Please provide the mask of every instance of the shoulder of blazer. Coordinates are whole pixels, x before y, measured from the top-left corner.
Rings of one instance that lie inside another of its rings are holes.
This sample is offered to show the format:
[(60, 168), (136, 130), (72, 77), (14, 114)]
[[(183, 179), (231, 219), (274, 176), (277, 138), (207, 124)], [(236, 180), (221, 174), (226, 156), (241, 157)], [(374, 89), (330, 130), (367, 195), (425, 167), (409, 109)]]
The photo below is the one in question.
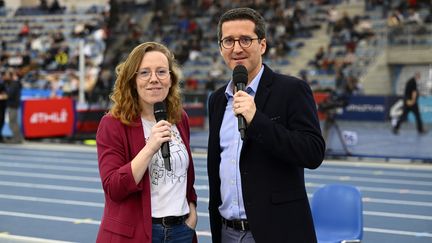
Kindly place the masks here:
[[(184, 132), (185, 137), (183, 138), (188, 139), (189, 139), (190, 130), (188, 116), (185, 110), (182, 110), (181, 120), (176, 124), (179, 131), (182, 135)], [(189, 143), (189, 141), (184, 141), (186, 144), (186, 142)]]
[(282, 85), (294, 85), (299, 83), (303, 83), (304, 81), (296, 77), (275, 72), (269, 67), (265, 64), (263, 64), (264, 66), (264, 71), (260, 81), (260, 86), (261, 84), (264, 86), (268, 86), (274, 83), (275, 82)]

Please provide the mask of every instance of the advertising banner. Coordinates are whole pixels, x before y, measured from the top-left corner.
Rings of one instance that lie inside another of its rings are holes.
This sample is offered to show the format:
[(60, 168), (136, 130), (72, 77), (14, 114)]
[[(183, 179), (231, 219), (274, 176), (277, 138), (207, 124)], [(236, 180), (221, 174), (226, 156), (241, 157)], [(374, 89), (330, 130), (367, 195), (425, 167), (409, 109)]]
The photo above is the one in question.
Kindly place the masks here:
[(387, 117), (387, 113), (386, 96), (351, 96), (347, 105), (343, 110), (343, 113), (337, 116), (337, 119), (362, 121), (364, 120), (373, 121), (385, 121)]
[(69, 98), (62, 98), (60, 99), (44, 99), (24, 100), (22, 108), (22, 121), (24, 137), (29, 138), (53, 137), (56, 136), (68, 136), (73, 135), (74, 132), (76, 111), (74, 101)]
[[(425, 97), (421, 96), (419, 99), (419, 107), (423, 123), (432, 123), (432, 97), (430, 96)], [(415, 119), (413, 114), (410, 114), (409, 117), (410, 121), (413, 121), (413, 123)]]

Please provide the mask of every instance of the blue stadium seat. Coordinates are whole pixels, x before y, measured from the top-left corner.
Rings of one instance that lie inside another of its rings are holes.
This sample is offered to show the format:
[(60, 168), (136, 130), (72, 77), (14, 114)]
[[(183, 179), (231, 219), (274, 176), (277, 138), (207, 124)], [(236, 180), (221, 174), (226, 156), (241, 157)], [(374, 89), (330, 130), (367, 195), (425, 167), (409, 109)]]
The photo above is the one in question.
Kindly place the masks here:
[(354, 186), (339, 184), (328, 184), (318, 189), (314, 192), (312, 200), (311, 206), (317, 237), (319, 243), (342, 243), (361, 242), (363, 234), (363, 218), (362, 199), (360, 191)]

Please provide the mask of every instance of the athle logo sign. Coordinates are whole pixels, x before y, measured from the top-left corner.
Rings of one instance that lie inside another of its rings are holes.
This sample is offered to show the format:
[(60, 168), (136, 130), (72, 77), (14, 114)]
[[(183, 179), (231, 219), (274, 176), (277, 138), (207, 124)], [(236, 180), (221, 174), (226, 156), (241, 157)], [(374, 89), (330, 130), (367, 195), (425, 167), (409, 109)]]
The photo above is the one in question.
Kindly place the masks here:
[(67, 123), (68, 111), (67, 113), (66, 109), (61, 109), (61, 111), (55, 111), (51, 113), (41, 112), (37, 112), (32, 114), (30, 118), (30, 123), (33, 124), (53, 123)]
[(75, 102), (71, 99), (66, 98), (62, 99), (53, 99), (31, 100), (25, 100), (23, 103), (23, 130), (25, 138), (36, 138), (60, 136), (68, 136), (73, 134), (75, 125)]

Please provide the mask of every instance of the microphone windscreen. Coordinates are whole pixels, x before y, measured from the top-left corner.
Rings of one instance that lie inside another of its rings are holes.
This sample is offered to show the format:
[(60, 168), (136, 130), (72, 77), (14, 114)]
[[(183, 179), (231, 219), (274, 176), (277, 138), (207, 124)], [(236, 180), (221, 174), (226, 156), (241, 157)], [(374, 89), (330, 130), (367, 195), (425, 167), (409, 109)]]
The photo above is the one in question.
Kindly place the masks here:
[(236, 85), (240, 83), (247, 84), (248, 77), (248, 73), (246, 67), (243, 65), (237, 65), (233, 70), (233, 75), (232, 73), (234, 85)]
[(157, 122), (158, 121), (163, 120), (167, 120), (167, 114), (166, 107), (164, 102), (158, 102), (154, 104), (154, 114)]

